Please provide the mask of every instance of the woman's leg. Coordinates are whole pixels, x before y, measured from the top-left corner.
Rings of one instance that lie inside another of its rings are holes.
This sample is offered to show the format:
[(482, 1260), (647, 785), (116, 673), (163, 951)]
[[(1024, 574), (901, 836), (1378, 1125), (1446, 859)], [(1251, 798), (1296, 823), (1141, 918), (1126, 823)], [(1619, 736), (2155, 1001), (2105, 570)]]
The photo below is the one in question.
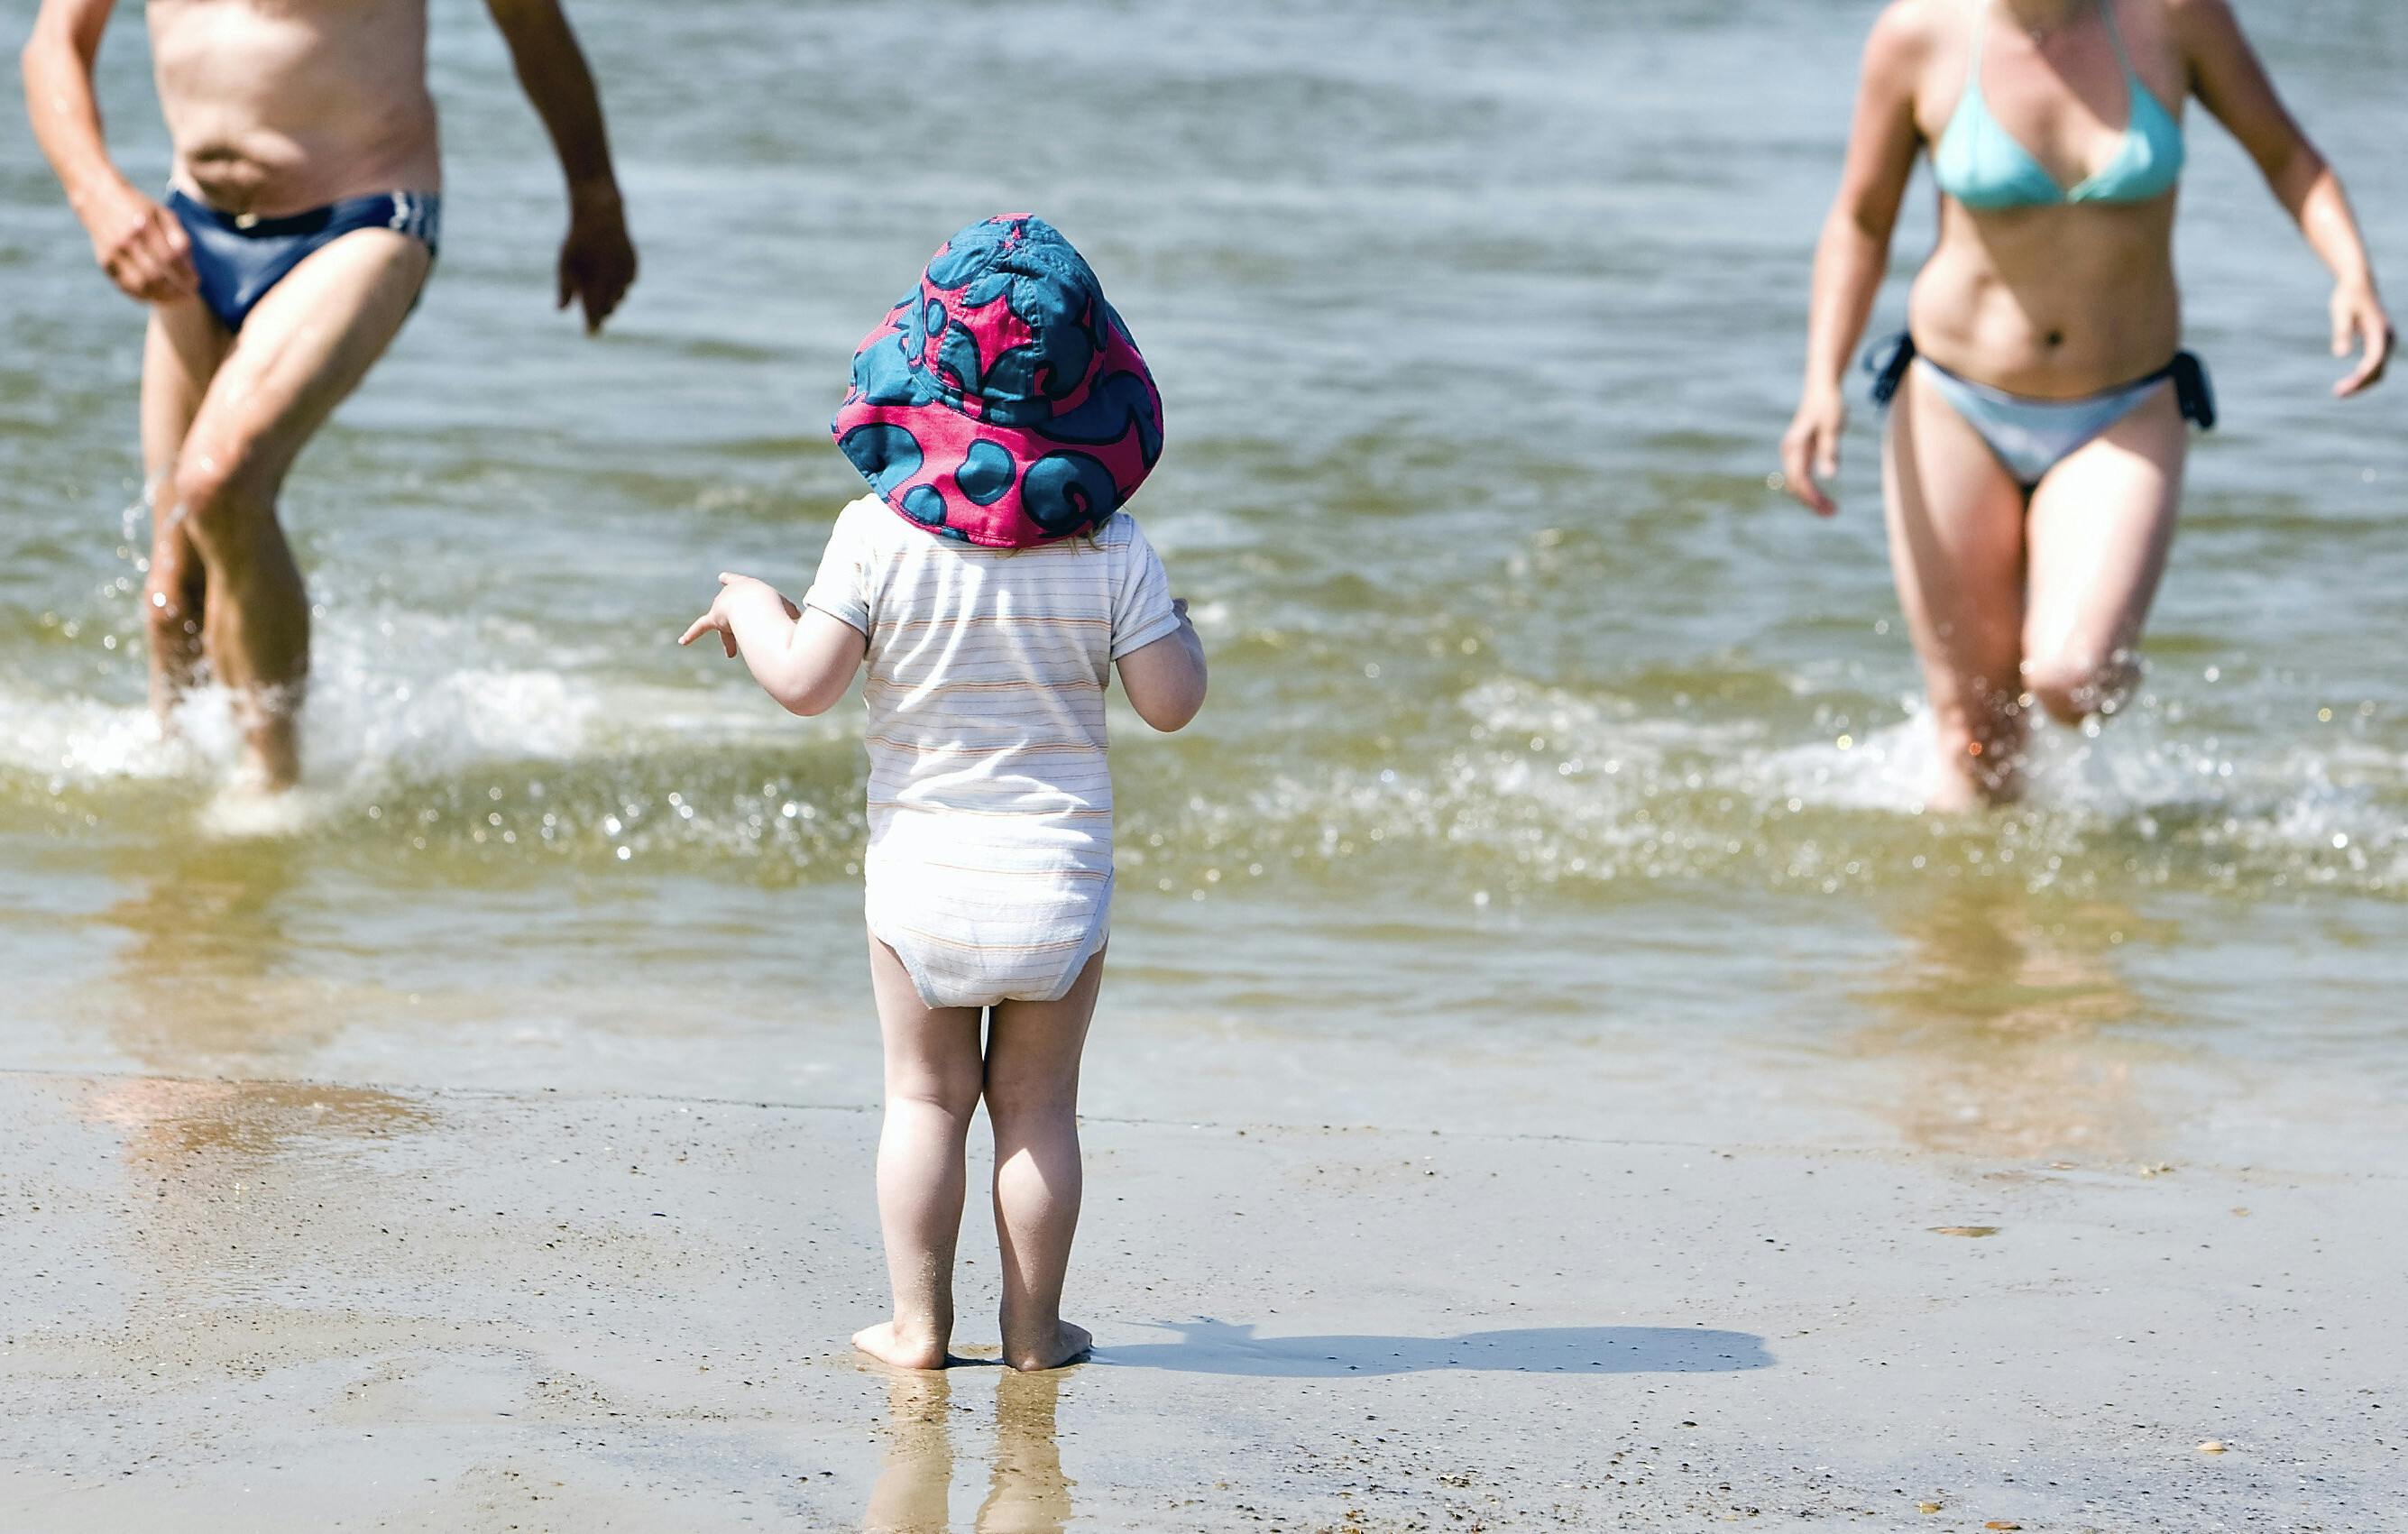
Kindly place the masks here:
[(967, 1181), (964, 1165), (967, 1131), (981, 1092), (980, 1011), (971, 1008), (930, 1008), (921, 999), (899, 956), (873, 936), (869, 941), (872, 980), (884, 1046), (884, 1112), (877, 1165), (878, 1198), (893, 1296), (892, 1319), (854, 1334), (854, 1345), (886, 1362), (907, 1368), (935, 1369), (946, 1364), (953, 1316), (952, 1276)]
[(1050, 1002), (1007, 1001), (995, 1008), (985, 1067), (985, 1100), (995, 1137), (994, 1202), (1002, 1256), (1001, 1326), (1004, 1362), (1020, 1370), (1051, 1369), (1071, 1361), (1088, 1348), (1088, 1332), (1060, 1320), (1061, 1294), (1080, 1209), (1082, 1182), (1076, 1104), (1081, 1057), (1102, 977), (1103, 953), (1090, 959), (1065, 997)]
[(2188, 438), (2170, 383), (2100, 436), (2054, 466), (2032, 495), (2028, 521), (2029, 592), (2024, 638), (2024, 687), (2056, 718), (2068, 724), (2116, 710), (2139, 673), (2135, 653), (2148, 610), (2162, 574), (2176, 523)]
[(2017, 764), (2023, 742), (2021, 659), (2025, 582), (2024, 499), (2021, 488), (1971, 425), (1954, 411), (1918, 366), (1910, 370), (1892, 404), (1884, 455), (1884, 482), (1892, 564), (1899, 595), (1925, 674), (1940, 760), (1929, 797), (1934, 809), (1954, 810), (2013, 798), (2018, 789)]

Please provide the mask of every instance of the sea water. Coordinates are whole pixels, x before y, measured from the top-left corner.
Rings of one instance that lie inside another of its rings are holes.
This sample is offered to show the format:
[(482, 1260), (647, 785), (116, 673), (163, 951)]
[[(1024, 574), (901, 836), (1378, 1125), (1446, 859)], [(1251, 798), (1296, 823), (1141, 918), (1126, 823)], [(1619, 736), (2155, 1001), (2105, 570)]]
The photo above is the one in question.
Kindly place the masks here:
[[(1930, 746), (1881, 542), (1873, 412), (1857, 398), (1835, 523), (1817, 523), (1768, 484), (1798, 380), (1810, 250), (1837, 175), (1868, 5), (1783, 0), (1025, 6), (584, 2), (574, 16), (602, 81), (643, 274), (599, 341), (551, 308), (560, 177), (480, 7), (438, 0), (432, 31), (450, 166), (442, 262), (394, 351), (294, 471), (282, 507), (318, 609), (302, 796), (269, 811), (228, 797), (225, 702), (196, 696), (164, 741), (144, 711), (137, 309), (108, 286), (24, 132), (0, 150), (0, 1066), (870, 1102), (876, 1073), (858, 910), (864, 773), (858, 706), (792, 721), (710, 648), (670, 644), (731, 567), (801, 593), (836, 510), (862, 488), (826, 437), (852, 348), (944, 234), (992, 211), (1039, 210), (1087, 251), (1160, 377), (1170, 446), (1137, 507), (1212, 652), (1210, 708), (1176, 738), (1114, 713), (1123, 873), (1090, 1107), (1103, 1112), (1618, 1127), (1610, 1113), (1466, 1088), (1512, 1062), (1664, 1085), (1694, 1135), (1787, 1125), (2000, 1156), (2146, 1153), (2187, 1123), (2247, 1121), (2268, 1081), (2396, 1100), (2408, 1081), (2408, 683), (2406, 380), (2336, 404), (2321, 271), (2230, 140), (2193, 104), (2179, 243), (2191, 342), (2215, 369), (2225, 423), (2199, 444), (2142, 690), (2100, 732), (2044, 731), (2028, 804), (1971, 818), (1918, 810)], [(2249, 14), (2290, 104), (2347, 177), (2378, 258), (2408, 253), (2408, 174), (2393, 144), (2408, 16), (2376, 0), (2323, 0)], [(138, 183), (162, 181), (165, 154), (136, 7), (112, 23), (100, 70), (114, 150)], [(1918, 178), (1874, 324), (1896, 325), (1933, 215)]]

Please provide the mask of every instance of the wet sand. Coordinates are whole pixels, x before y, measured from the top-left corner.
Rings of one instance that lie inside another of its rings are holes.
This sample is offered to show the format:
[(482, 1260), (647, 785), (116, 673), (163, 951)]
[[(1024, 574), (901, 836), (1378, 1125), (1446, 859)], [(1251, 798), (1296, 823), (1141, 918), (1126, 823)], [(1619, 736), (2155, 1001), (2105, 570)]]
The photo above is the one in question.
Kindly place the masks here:
[[(1089, 1204), (1072, 1290), (1100, 1345), (1093, 1363), (1028, 1378), (992, 1366), (992, 1230), (974, 1208), (965, 1241), (963, 1367), (933, 1378), (882, 1372), (841, 1345), (882, 1297), (867, 1179), (876, 1116), (861, 1108), (552, 1090), (477, 1091), (14, 1071), (0, 1078), (13, 1147), (0, 1173), (0, 1288), (10, 1297), (0, 1370), (0, 1525), (25, 1530), (1057, 1529), (1684, 1527), (1719, 1519), (1942, 1529), (2379, 1529), (2403, 1501), (2401, 1179), (2386, 1156), (2350, 1166), (2387, 1119), (2226, 1116), (2248, 1164), (2030, 1162), (1797, 1132), (1799, 1112), (1698, 1112), (1706, 1077), (1586, 1090), (1612, 1073), (1506, 1061), (1463, 1073), (1467, 1090), (1522, 1092), (1525, 1132), (1102, 1117), (1088, 1121)], [(1357, 1121), (1412, 1122), (1369, 1084), (1353, 1100)]]

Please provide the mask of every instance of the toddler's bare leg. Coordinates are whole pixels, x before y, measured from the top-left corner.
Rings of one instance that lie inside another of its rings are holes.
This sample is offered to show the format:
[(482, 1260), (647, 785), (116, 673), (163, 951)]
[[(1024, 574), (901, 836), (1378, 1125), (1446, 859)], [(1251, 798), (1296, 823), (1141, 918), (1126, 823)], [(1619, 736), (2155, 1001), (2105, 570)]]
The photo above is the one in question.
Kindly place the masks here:
[(893, 1296), (892, 1318), (853, 1335), (855, 1346), (885, 1362), (906, 1368), (933, 1369), (945, 1366), (953, 1318), (952, 1275), (966, 1187), (964, 1161), (968, 1127), (981, 1093), (980, 1011), (969, 1008), (930, 1009), (920, 997), (899, 956), (873, 937), (870, 940), (871, 974), (884, 1045), (884, 1113), (877, 1166), (878, 1197)]
[(995, 1008), (985, 1063), (985, 1099), (995, 1136), (994, 1201), (1002, 1255), (1001, 1332), (1004, 1361), (1016, 1369), (1044, 1369), (1068, 1363), (1087, 1350), (1089, 1334), (1060, 1319), (1061, 1294), (1081, 1204), (1082, 1179), (1077, 1116), (1080, 1060), (1102, 977), (1103, 953), (1096, 954), (1065, 997), (1052, 1002), (1008, 1001)]

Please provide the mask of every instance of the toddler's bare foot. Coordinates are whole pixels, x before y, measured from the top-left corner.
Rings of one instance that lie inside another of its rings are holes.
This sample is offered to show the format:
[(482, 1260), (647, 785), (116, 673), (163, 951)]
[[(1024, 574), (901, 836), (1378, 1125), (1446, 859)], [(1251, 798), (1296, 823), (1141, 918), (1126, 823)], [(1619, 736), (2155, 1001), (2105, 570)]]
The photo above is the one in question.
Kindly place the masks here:
[(1047, 1370), (1062, 1367), (1083, 1358), (1091, 1349), (1092, 1337), (1087, 1329), (1071, 1323), (1059, 1322), (1054, 1337), (1044, 1345), (1032, 1348), (1007, 1346), (1004, 1360), (1013, 1369), (1024, 1372)]
[(939, 1369), (950, 1362), (947, 1347), (942, 1341), (932, 1339), (911, 1339), (898, 1333), (895, 1323), (890, 1321), (861, 1329), (851, 1339), (855, 1348), (881, 1361), (898, 1368), (912, 1369)]

